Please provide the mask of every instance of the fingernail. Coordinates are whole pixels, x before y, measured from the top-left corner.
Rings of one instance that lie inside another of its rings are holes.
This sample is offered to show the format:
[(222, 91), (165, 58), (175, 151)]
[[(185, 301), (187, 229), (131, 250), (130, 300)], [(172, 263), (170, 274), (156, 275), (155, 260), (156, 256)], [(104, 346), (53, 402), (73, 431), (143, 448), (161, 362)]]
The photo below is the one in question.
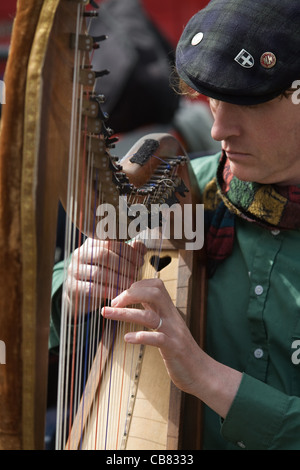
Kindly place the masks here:
[(109, 308), (111, 307), (104, 306), (104, 308), (103, 306), (101, 310), (101, 314), (103, 317), (107, 317), (111, 315), (112, 311), (113, 310)]
[(132, 333), (128, 333), (124, 336), (124, 340), (128, 343), (131, 343), (135, 341), (133, 341), (134, 339), (134, 334)]

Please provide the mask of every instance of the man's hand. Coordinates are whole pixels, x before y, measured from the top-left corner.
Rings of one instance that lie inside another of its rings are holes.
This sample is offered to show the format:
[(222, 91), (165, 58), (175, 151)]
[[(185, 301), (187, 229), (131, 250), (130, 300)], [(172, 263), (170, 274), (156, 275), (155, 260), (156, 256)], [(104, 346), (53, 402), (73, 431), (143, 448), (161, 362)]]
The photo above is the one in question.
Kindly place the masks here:
[(78, 302), (84, 303), (84, 314), (89, 310), (94, 310), (101, 303), (105, 303), (107, 299), (111, 299), (130, 286), (136, 279), (139, 268), (143, 265), (144, 256), (146, 249), (143, 243), (135, 241), (132, 245), (121, 243), (114, 241), (102, 241), (95, 239), (88, 238), (80, 247), (73, 252), (68, 269), (67, 278), (65, 285), (65, 290), (68, 302), (72, 303), (72, 310), (74, 311)]

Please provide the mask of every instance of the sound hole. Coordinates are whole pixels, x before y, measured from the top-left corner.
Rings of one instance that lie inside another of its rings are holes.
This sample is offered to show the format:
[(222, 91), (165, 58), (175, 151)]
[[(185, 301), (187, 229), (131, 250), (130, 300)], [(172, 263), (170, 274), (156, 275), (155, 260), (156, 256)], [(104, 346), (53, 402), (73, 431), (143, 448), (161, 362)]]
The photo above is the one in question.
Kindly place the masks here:
[(171, 263), (171, 257), (167, 255), (162, 257), (156, 255), (152, 255), (150, 259), (150, 264), (154, 267), (157, 272), (161, 271), (163, 269)]

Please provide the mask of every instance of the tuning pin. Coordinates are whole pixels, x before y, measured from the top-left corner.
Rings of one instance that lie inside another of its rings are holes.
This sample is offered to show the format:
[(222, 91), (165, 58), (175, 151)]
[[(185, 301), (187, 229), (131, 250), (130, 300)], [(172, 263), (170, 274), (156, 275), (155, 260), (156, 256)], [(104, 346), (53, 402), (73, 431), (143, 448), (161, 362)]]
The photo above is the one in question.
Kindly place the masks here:
[(98, 9), (99, 7), (99, 5), (93, 0), (89, 0), (90, 5), (94, 8)]
[(114, 138), (108, 138), (106, 139), (106, 143), (107, 147), (111, 149), (115, 147), (115, 143), (118, 142), (119, 139), (116, 137)]
[(93, 37), (93, 49), (98, 49), (100, 47), (99, 42), (101, 42), (107, 39), (109, 37), (105, 35), (103, 35), (99, 36)]
[[(110, 128), (105, 126), (105, 137), (107, 138), (111, 137), (114, 133), (113, 129)], [(108, 120), (109, 116), (107, 113), (107, 118)]]
[(106, 103), (105, 102), (105, 95), (103, 94), (99, 94), (95, 95), (95, 97), (100, 104)]
[(101, 42), (107, 39), (109, 37), (106, 35), (102, 35), (98, 36), (94, 36), (93, 39), (94, 42)]
[(94, 10), (90, 10), (92, 11), (85, 11), (83, 14), (84, 17), (98, 17), (98, 12)]
[(105, 69), (104, 70), (96, 72), (93, 73), (95, 73), (95, 77), (98, 78), (102, 77), (109, 74), (110, 72), (109, 70)]

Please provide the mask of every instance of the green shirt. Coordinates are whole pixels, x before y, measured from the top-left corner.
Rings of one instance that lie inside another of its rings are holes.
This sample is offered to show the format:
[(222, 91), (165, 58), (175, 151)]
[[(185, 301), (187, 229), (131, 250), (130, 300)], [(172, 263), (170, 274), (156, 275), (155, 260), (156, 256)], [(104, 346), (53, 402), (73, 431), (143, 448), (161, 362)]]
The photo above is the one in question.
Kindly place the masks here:
[[(232, 255), (218, 267), (213, 277), (209, 280), (207, 314), (207, 352), (218, 361), (243, 373), (243, 378), (237, 394), (224, 422), (211, 410), (205, 409), (205, 421), (204, 444), (206, 449), (300, 449), (300, 363), (300, 292), (300, 235), (299, 231), (271, 232), (239, 218), (236, 224), (236, 236)], [(191, 161), (201, 189), (215, 174), (220, 154), (212, 157), (206, 157)]]
[[(207, 313), (207, 352), (218, 361), (243, 372), (243, 378), (237, 394), (226, 418), (223, 422), (218, 415), (206, 407), (205, 413), (204, 444), (205, 449), (300, 449), (300, 363), (300, 291), (300, 233), (295, 231), (279, 232), (270, 232), (243, 220), (238, 220), (236, 226), (236, 239), (232, 255), (219, 266), (215, 274), (209, 282)], [(60, 287), (62, 282), (63, 263), (55, 267), (53, 279), (53, 304), (51, 324), (50, 348), (58, 345)], [(193, 160), (192, 164), (202, 190), (208, 181), (215, 175), (218, 161), (220, 155)]]

